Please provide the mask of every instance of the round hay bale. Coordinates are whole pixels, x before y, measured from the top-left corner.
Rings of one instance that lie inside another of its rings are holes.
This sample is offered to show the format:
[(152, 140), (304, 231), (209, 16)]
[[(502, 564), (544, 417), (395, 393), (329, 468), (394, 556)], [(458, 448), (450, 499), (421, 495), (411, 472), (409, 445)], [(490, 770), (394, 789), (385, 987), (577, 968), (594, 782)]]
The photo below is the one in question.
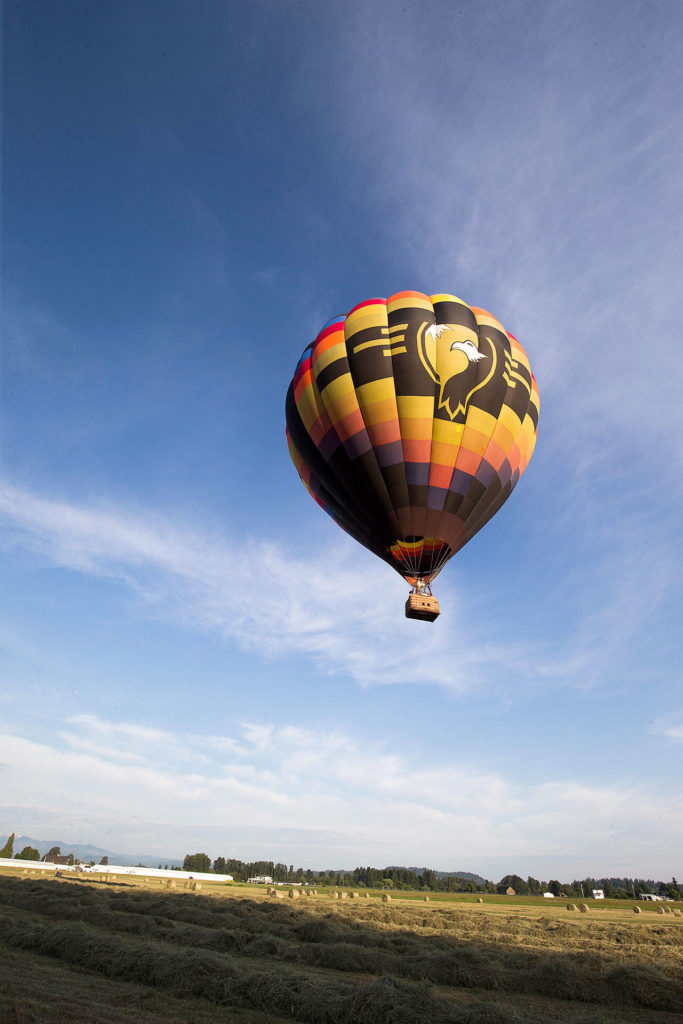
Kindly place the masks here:
[(665, 912), (664, 908), (662, 907), (658, 907), (657, 909), (657, 913), (663, 915)]
[(669, 914), (672, 912), (670, 907), (666, 906), (665, 905), (663, 909), (665, 913)]
[(674, 915), (679, 917), (683, 915), (680, 909), (676, 908), (675, 908), (671, 911)]
[(483, 898), (479, 897), (478, 897), (476, 902), (479, 904), (483, 904)]
[(430, 901), (430, 897), (426, 895), (423, 898), (425, 902), (429, 902)]
[(576, 911), (576, 905), (572, 903), (567, 903), (567, 910), (572, 911)]
[(392, 898), (391, 897), (388, 893), (384, 893), (382, 896), (382, 902), (386, 903), (390, 902)]
[(370, 898), (370, 894), (367, 892), (364, 893), (364, 898), (368, 899)]
[(288, 893), (288, 897), (291, 899), (294, 899), (295, 897), (295, 892), (292, 888)]
[(340, 900), (344, 900), (348, 899), (348, 894), (345, 892), (340, 892), (339, 894), (339, 898)]
[(357, 891), (353, 891), (349, 894), (349, 898), (354, 899), (355, 899), (359, 898), (359, 894)]
[(639, 906), (635, 905), (633, 908), (633, 912), (637, 914), (639, 914), (641, 913), (641, 909)]
[(587, 905), (588, 904), (582, 903), (579, 905), (579, 909), (581, 913), (587, 913), (589, 909)]

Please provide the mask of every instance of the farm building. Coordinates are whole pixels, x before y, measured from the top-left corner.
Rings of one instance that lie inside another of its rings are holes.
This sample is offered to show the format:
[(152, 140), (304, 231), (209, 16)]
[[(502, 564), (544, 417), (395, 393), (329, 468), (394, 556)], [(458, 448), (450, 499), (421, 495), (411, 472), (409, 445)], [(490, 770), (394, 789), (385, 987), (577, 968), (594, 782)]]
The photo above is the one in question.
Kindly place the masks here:
[(663, 897), (658, 895), (647, 893), (640, 893), (637, 899), (644, 901), (653, 901), (651, 902), (660, 901), (665, 901)]
[(592, 895), (594, 899), (604, 899), (604, 890), (600, 889), (592, 889)]
[(543, 897), (546, 898), (550, 898), (554, 899), (555, 898), (553, 893), (547, 891), (543, 893)]
[[(46, 871), (54, 871), (56, 866), (54, 863), (39, 861), (25, 860), (17, 858), (0, 858), (0, 867), (8, 867), (26, 869), (37, 871), (43, 870)], [(67, 866), (66, 870), (73, 870)]]
[(8, 867), (35, 870), (52, 871), (56, 870), (78, 874), (130, 875), (181, 880), (192, 879), (196, 881), (219, 882), (228, 882), (233, 881), (233, 876), (226, 874), (222, 874), (142, 867), (138, 866), (134, 867), (119, 865), (69, 865), (61, 862), (57, 863), (42, 861), (31, 861), (12, 858), (0, 858), (0, 867)]
[(274, 879), (270, 876), (261, 875), (246, 879), (249, 884), (272, 884)]

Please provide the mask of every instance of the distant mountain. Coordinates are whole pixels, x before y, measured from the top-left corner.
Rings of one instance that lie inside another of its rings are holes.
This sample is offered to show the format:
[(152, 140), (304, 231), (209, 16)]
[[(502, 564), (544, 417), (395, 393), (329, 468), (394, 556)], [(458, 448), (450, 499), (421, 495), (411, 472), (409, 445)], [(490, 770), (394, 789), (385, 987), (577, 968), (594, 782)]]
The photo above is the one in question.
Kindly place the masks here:
[[(171, 867), (182, 867), (183, 860), (149, 855), (128, 855), (117, 853), (89, 844), (71, 844), (58, 840), (39, 840), (26, 836), (17, 836), (14, 841), (14, 854), (18, 853), (26, 846), (37, 848), (42, 858), (52, 847), (59, 847), (63, 855), (73, 854), (75, 858), (84, 862), (94, 861), (98, 864), (103, 856), (107, 856), (110, 863), (126, 866), (135, 866), (139, 864), (148, 867), (157, 867), (160, 862)], [(483, 886), (487, 880), (478, 874), (465, 871), (434, 871), (437, 878), (457, 877), (466, 881), (471, 881), (476, 885)], [(427, 867), (388, 865), (385, 870), (408, 870), (420, 875), (427, 871)], [(343, 876), (353, 875), (353, 869), (340, 869), (333, 872)], [(7, 841), (7, 836), (0, 836), (0, 848)]]
[[(107, 856), (111, 864), (130, 866), (141, 864), (148, 867), (157, 867), (160, 862), (164, 865), (175, 866), (182, 866), (182, 860), (148, 855), (126, 855), (118, 853), (89, 844), (71, 844), (58, 839), (52, 840), (40, 840), (25, 836), (17, 836), (14, 841), (14, 854), (18, 853), (26, 846), (31, 846), (38, 850), (42, 858), (54, 846), (59, 847), (63, 855), (73, 854), (74, 858), (85, 862), (94, 861), (98, 864), (103, 856)], [(8, 836), (0, 837), (0, 848), (7, 840)]]

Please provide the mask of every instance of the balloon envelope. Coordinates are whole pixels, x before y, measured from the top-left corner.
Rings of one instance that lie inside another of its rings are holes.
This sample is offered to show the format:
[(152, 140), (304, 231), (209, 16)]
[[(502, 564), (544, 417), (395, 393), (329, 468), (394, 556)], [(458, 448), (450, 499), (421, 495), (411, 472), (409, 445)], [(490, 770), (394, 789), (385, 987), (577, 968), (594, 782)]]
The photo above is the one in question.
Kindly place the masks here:
[(341, 527), (412, 583), (419, 579), (429, 583), (445, 564), (504, 504), (527, 466), (535, 444), (539, 406), (538, 389), (526, 355), (518, 341), (489, 313), (446, 293), (430, 296), (409, 290), (384, 299), (370, 299), (327, 324), (299, 359), (286, 399), (287, 436), (292, 460), (308, 492)]

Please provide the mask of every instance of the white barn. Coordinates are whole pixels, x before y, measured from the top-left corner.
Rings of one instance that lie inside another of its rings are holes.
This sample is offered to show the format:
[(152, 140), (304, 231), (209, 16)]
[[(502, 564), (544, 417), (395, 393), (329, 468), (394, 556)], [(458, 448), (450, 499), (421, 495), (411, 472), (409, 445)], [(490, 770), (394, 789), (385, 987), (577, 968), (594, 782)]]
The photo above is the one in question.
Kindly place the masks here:
[(233, 876), (226, 874), (219, 874), (211, 872), (203, 872), (167, 869), (113, 865), (79, 866), (79, 870), (89, 874), (96, 873), (124, 875), (134, 875), (148, 877), (179, 879), (192, 879), (196, 881), (233, 882)]
[(233, 882), (233, 876), (226, 874), (221, 874), (205, 872), (192, 872), (179, 870), (117, 865), (57, 865), (40, 861), (0, 858), (0, 867), (8, 867), (32, 870), (57, 871), (75, 873), (94, 874), (127, 875), (162, 878), (179, 879), (212, 882)]

